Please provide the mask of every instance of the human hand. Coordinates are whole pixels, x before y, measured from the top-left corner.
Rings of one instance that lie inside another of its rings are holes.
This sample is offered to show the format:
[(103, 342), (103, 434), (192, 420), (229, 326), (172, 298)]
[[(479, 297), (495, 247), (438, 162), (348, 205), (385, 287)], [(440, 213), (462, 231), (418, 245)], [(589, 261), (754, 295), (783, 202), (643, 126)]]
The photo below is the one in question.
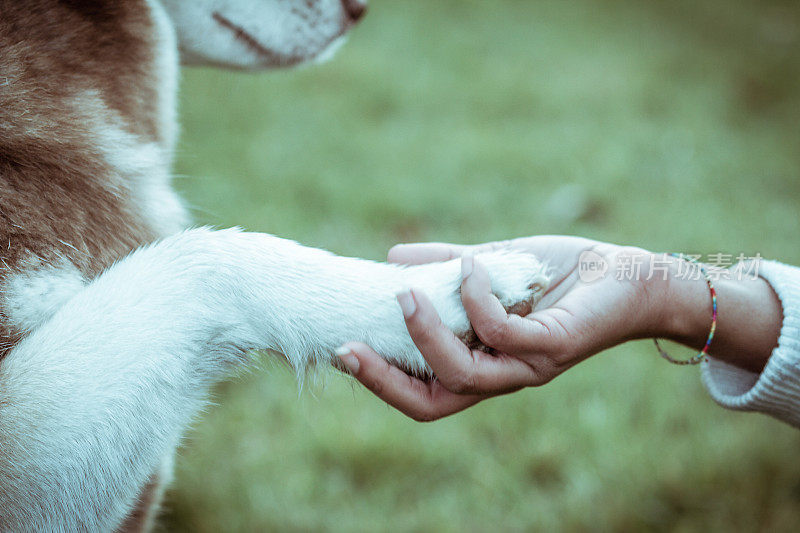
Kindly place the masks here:
[[(413, 289), (398, 296), (410, 335), (436, 376), (434, 381), (421, 381), (390, 365), (370, 348), (362, 343), (348, 343), (340, 358), (353, 375), (375, 394), (410, 417), (419, 420), (434, 420), (459, 411), (484, 399), (531, 386), (543, 385), (584, 359), (607, 348), (631, 339), (652, 336), (692, 339), (693, 333), (681, 329), (684, 324), (673, 321), (662, 305), (669, 290), (669, 282), (660, 276), (614, 276), (620, 259), (635, 257), (645, 274), (657, 256), (641, 249), (624, 247), (575, 237), (539, 236), (474, 246), (464, 246), (434, 243), (396, 246), (389, 253), (390, 262), (415, 264), (462, 258), (462, 300), (475, 332), (483, 344), (493, 349), (493, 354), (468, 349), (443, 325), (425, 294)], [(537, 308), (525, 318), (508, 314), (492, 294), (487, 271), (472, 257), (476, 252), (500, 248), (509, 248), (534, 254), (549, 266), (552, 282)], [(580, 280), (579, 263), (584, 253), (607, 264), (608, 270), (604, 276), (590, 282)], [(701, 281), (691, 288), (702, 299), (705, 288)]]

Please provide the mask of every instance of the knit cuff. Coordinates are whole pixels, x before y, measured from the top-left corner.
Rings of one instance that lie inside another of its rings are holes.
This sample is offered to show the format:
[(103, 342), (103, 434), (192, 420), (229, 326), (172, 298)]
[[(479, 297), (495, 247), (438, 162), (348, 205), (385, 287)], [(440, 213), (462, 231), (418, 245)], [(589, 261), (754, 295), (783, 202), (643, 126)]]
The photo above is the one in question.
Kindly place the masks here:
[(778, 344), (772, 353), (763, 371), (759, 374), (750, 372), (710, 357), (703, 365), (702, 375), (704, 384), (715, 401), (724, 407), (735, 410), (763, 412), (796, 427), (800, 427), (800, 269), (772, 261), (761, 261), (758, 267), (760, 276), (769, 282), (781, 301), (784, 316)]

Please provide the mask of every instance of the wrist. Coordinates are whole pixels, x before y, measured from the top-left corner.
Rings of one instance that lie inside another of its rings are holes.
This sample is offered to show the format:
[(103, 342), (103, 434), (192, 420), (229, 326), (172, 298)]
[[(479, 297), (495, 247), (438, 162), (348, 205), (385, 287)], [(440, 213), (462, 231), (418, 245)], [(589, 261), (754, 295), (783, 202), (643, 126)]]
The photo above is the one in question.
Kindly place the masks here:
[(654, 308), (652, 314), (654, 318), (649, 336), (671, 340), (699, 350), (704, 346), (708, 338), (712, 322), (712, 301), (709, 288), (704, 276), (697, 267), (686, 261), (666, 254), (653, 254), (654, 265), (658, 265), (659, 277), (654, 276), (648, 291), (653, 295), (650, 305)]
[[(710, 269), (718, 299), (719, 323), (709, 351), (714, 357), (753, 372), (761, 372), (778, 341), (783, 314), (780, 302), (768, 282), (762, 278), (738, 275), (730, 270), (721, 272)], [(673, 340), (697, 350), (702, 349), (708, 339), (712, 322), (712, 301), (708, 285), (704, 277), (687, 270), (685, 261), (672, 257), (669, 274), (662, 286), (655, 303), (662, 311), (660, 324), (654, 327), (654, 336)]]
[(764, 278), (746, 276), (728, 278), (720, 283), (719, 291), (721, 317), (718, 332), (710, 351), (714, 357), (753, 372), (761, 372), (774, 349), (777, 345), (783, 320), (783, 310), (780, 301), (769, 283)]

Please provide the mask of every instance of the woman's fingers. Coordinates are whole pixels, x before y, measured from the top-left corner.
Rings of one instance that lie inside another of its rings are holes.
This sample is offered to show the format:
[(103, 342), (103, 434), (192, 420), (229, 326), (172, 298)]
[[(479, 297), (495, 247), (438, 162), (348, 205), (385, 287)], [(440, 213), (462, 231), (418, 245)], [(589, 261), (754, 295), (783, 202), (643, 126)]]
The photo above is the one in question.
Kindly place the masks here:
[(517, 315), (509, 315), (492, 291), (489, 275), (484, 266), (468, 254), (462, 257), (462, 270), (464, 277), (462, 284), (462, 301), (476, 334), (485, 345), (505, 353), (513, 354), (530, 351), (535, 348), (536, 335), (541, 332), (531, 322)]
[(491, 285), (488, 273), (480, 263), (467, 254), (462, 259), (462, 270), (465, 274), (461, 289), (462, 301), (474, 331), (483, 344), (501, 353), (490, 360), (501, 364), (506, 373), (515, 368), (517, 379), (523, 378), (519, 386), (538, 386), (549, 382), (569, 366), (569, 336), (565, 335), (562, 325), (567, 316), (560, 322), (557, 315), (563, 310), (549, 309), (523, 317), (508, 313), (491, 290)]
[(389, 262), (403, 264), (421, 264), (447, 261), (459, 257), (466, 246), (443, 243), (429, 242), (431, 243), (403, 244), (399, 244), (390, 249), (387, 258)]
[(432, 421), (453, 414), (479, 402), (490, 395), (460, 395), (447, 390), (437, 382), (424, 382), (406, 374), (396, 367), (392, 366), (370, 348), (362, 343), (348, 343), (343, 348), (339, 356), (352, 375), (377, 396), (403, 413), (418, 421)]
[(508, 392), (535, 383), (533, 369), (520, 359), (504, 355), (493, 356), (477, 350), (470, 350), (442, 323), (432, 303), (423, 293), (413, 290), (406, 293), (401, 293), (398, 297), (404, 310), (407, 328), (413, 340), (439, 381), (447, 390), (460, 394), (496, 394)]

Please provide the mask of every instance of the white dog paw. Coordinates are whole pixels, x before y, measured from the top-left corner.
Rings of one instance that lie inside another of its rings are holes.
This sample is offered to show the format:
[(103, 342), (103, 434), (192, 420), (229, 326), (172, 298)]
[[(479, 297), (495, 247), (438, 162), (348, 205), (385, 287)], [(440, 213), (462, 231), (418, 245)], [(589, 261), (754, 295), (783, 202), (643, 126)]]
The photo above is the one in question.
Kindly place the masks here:
[(500, 302), (508, 312), (524, 316), (530, 313), (532, 309), (541, 298), (548, 287), (550, 280), (546, 273), (546, 268), (534, 255), (508, 251), (497, 251), (477, 255), (476, 259), (487, 268), (489, 275), (493, 292)]
[[(529, 314), (541, 298), (551, 282), (544, 266), (534, 255), (511, 251), (495, 251), (476, 255), (476, 260), (487, 269), (493, 292), (507, 312), (523, 316)], [(461, 276), (460, 259), (449, 262), (413, 267), (415, 277), (420, 283), (416, 285), (425, 291), (432, 301), (443, 323), (448, 327), (463, 341), (472, 347), (483, 348), (473, 330), (463, 307), (460, 294)]]

